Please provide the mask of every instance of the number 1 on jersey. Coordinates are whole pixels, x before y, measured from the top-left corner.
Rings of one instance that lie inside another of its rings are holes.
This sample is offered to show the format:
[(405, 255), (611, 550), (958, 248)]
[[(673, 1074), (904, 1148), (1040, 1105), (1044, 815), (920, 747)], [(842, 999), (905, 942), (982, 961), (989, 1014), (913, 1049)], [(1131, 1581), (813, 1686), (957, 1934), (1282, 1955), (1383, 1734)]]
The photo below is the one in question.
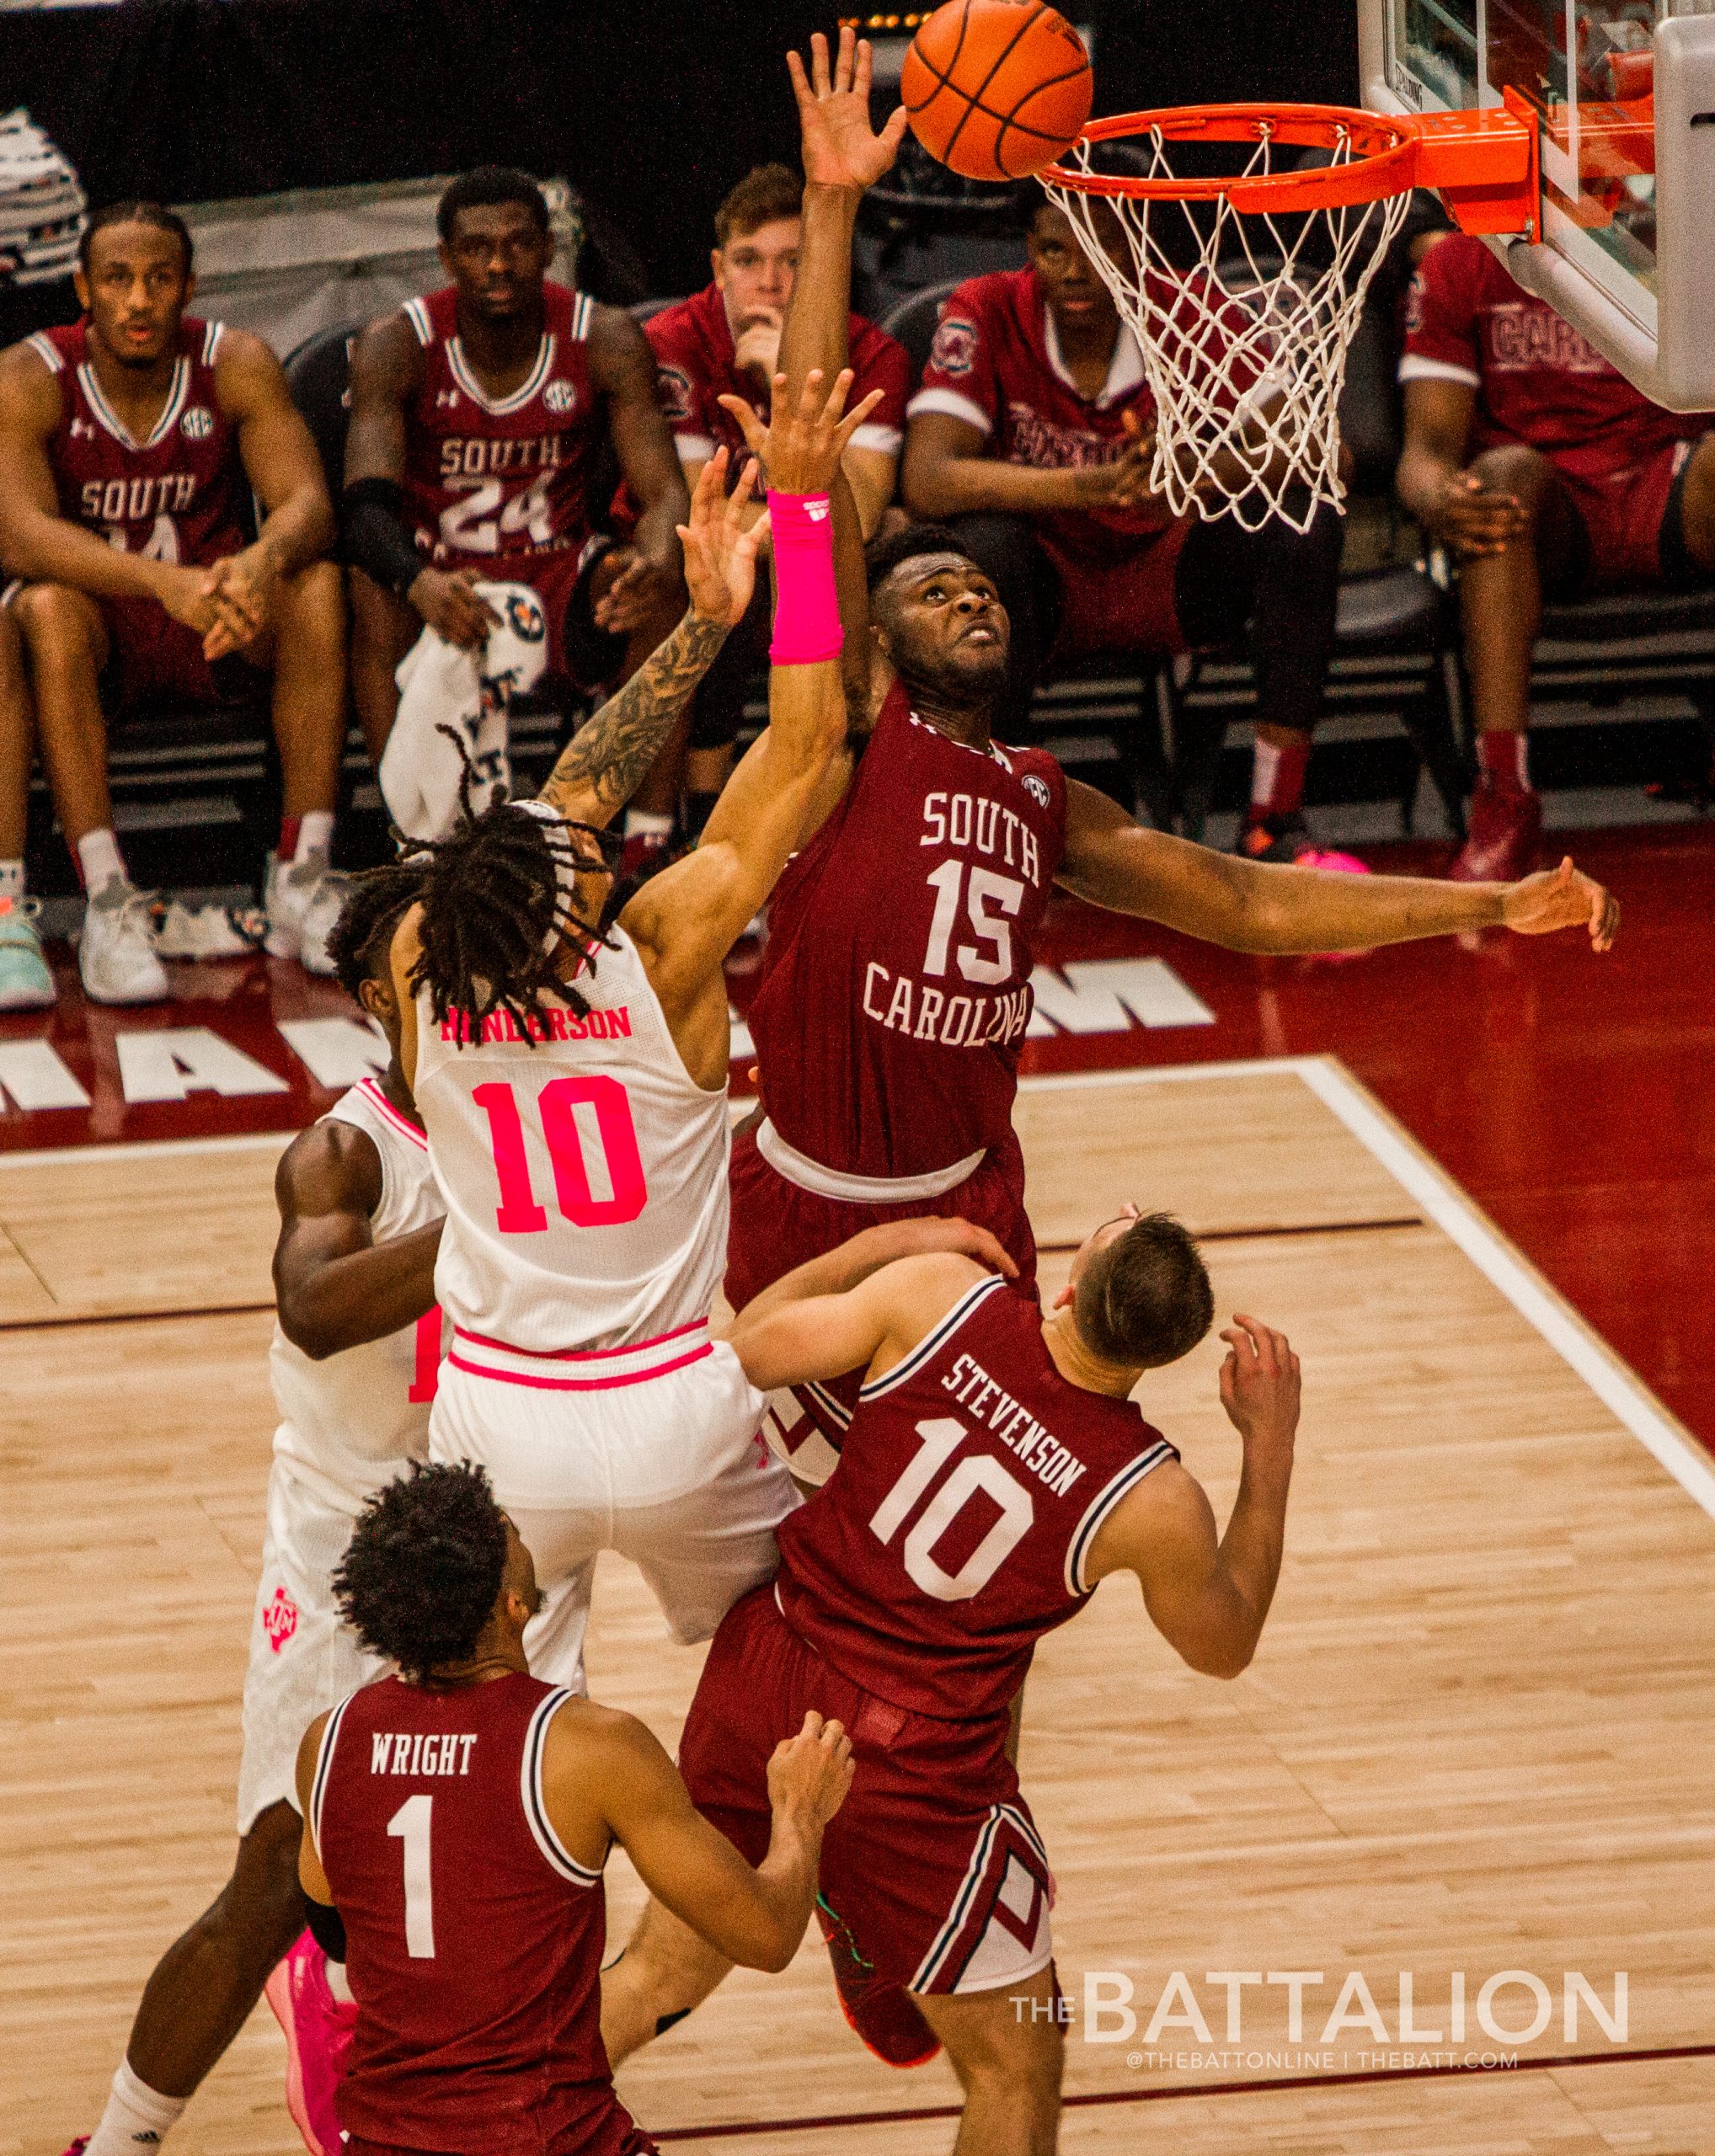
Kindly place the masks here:
[(420, 1792), (409, 1798), (388, 1822), (387, 1835), (403, 1840), (403, 1876), (408, 1955), (414, 1959), (435, 1959), (432, 1886), (430, 1867), (430, 1836), (433, 1796)]

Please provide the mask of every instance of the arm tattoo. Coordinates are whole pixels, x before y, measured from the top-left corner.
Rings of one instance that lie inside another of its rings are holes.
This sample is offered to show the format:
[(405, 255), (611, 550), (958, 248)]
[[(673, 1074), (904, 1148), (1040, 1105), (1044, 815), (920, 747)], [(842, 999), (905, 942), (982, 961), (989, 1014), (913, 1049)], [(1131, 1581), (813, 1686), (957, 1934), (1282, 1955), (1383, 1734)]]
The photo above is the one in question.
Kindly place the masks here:
[(562, 754), (542, 790), (542, 798), (569, 814), (569, 796), (589, 792), (601, 811), (611, 815), (628, 801), (649, 770), (666, 737), (727, 638), (728, 627), (688, 611), (671, 634), (655, 650), (638, 671), (574, 737)]

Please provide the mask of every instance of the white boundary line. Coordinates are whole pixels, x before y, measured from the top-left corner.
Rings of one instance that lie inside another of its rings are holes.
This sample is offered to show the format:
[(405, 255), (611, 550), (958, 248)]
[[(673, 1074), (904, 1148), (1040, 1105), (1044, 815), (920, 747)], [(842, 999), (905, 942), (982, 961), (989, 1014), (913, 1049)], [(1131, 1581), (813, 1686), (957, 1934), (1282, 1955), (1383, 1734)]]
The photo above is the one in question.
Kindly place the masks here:
[(1497, 1230), (1451, 1177), (1412, 1140), (1335, 1059), (1295, 1059), (1301, 1079), (1418, 1203), (1430, 1219), (1536, 1331), (1618, 1420), (1709, 1516), (1715, 1518), (1715, 1462), (1651, 1394), (1615, 1353)]
[(24, 1152), (0, 1152), (0, 1169), (90, 1161), (104, 1162), (143, 1159), (154, 1160), (226, 1151), (260, 1150), (270, 1147), (280, 1151), (299, 1134), (300, 1126), (278, 1131), (214, 1135), (176, 1140), (142, 1141), (93, 1145), (70, 1145)]
[(1715, 1518), (1715, 1461), (1654, 1397), (1601, 1337), (1512, 1246), (1456, 1182), (1408, 1135), (1335, 1057), (1318, 1056), (1182, 1065), (1031, 1077), (1021, 1080), (1021, 1090), (1049, 1091), (1082, 1086), (1183, 1081), (1194, 1078), (1294, 1075), (1319, 1099), (1438, 1227), (1546, 1341), (1626, 1428), (1704, 1511)]

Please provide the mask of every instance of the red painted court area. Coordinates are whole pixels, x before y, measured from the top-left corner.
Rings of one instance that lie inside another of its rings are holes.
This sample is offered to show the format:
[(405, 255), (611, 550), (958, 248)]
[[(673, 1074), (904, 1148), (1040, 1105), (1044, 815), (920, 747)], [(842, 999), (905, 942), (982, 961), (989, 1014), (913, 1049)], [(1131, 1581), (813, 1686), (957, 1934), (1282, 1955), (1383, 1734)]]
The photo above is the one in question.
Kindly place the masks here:
[[(1578, 937), (1528, 942), (1499, 933), (1333, 959), (1258, 959), (1229, 953), (1066, 899), (1056, 903), (1039, 955), (1055, 978), (1037, 985), (1045, 1031), (1025, 1047), (1026, 1070), (1051, 1071), (1331, 1053), (1344, 1059), (1712, 1451), (1715, 1445), (1715, 826), (1698, 825), (1578, 835), (1576, 857), (1618, 893), (1626, 913), (1619, 945), (1599, 959)], [(375, 1053), (340, 992), (289, 965), (261, 961), (174, 969), (178, 1001), (152, 1011), (107, 1011), (84, 1005), (65, 953), (59, 953), (61, 1002), (52, 1013), (0, 1021), (0, 1149), (16, 1150), (295, 1128), (321, 1113)], [(1374, 849), (1375, 867), (1435, 870), (1444, 847)], [(754, 955), (732, 970), (732, 1001), (740, 1015), (754, 985)], [(734, 1078), (743, 1089), (751, 1064), (740, 1034)], [(68, 1105), (27, 1106), (57, 1091)]]

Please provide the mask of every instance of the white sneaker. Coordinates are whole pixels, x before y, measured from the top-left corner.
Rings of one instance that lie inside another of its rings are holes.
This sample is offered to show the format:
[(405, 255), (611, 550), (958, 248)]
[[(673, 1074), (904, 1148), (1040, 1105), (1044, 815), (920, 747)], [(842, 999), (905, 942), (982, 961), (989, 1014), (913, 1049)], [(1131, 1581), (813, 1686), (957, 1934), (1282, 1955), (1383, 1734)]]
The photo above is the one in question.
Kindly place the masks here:
[(264, 947), (270, 957), (296, 958), (307, 971), (329, 976), (335, 971), (329, 950), (329, 939), (349, 893), (350, 879), (331, 868), (326, 851), (311, 852), (284, 867), (275, 855), (270, 857), (263, 902), (269, 923)]
[(79, 969), (85, 993), (94, 1002), (123, 1006), (161, 1001), (169, 995), (168, 979), (154, 947), (149, 899), (121, 878), (115, 877), (88, 898), (79, 947)]
[(158, 904), (152, 909), (158, 956), (170, 959), (206, 960), (248, 956), (259, 947), (265, 926), (262, 914), (254, 906), (242, 908), (209, 905), (192, 907), (176, 897), (164, 905)]

